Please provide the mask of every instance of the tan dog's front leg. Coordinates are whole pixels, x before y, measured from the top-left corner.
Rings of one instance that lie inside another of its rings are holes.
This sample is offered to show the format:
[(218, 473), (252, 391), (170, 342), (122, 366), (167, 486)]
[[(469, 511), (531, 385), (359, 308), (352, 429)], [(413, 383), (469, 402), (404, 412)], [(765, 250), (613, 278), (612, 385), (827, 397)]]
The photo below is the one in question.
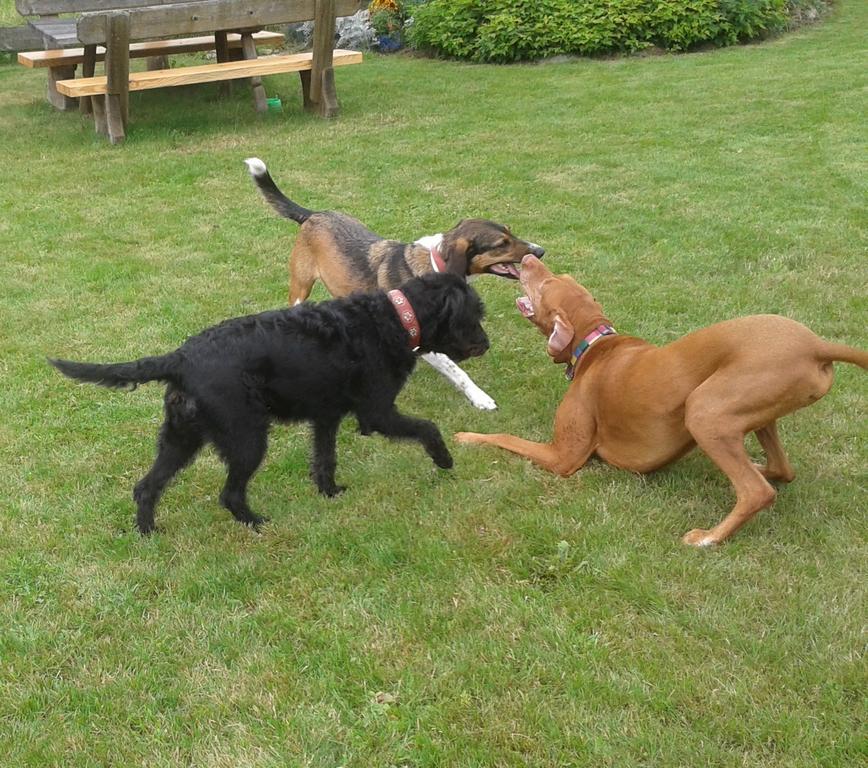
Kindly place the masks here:
[(494, 445), (527, 458), (547, 471), (566, 477), (574, 473), (586, 463), (596, 447), (594, 423), (592, 418), (584, 412), (577, 412), (565, 402), (559, 407), (555, 420), (555, 435), (552, 443), (538, 443), (507, 434), (485, 434), (465, 432), (456, 433), (454, 437), (457, 442), (466, 444), (473, 443)]

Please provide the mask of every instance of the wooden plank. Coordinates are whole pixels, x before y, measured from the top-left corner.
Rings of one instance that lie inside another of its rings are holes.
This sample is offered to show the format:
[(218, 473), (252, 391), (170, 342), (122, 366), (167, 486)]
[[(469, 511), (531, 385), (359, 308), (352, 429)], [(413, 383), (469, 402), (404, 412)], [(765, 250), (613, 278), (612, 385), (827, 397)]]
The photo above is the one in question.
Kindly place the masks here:
[(50, 15), (55, 14), (126, 9), (136, 7), (166, 4), (178, 1), (176, 0), (16, 0), (16, 8), (19, 14), (23, 16)]
[[(316, 0), (209, 0), (199, 2), (179, 3), (158, 8), (151, 7), (130, 9), (131, 27), (131, 39), (137, 40), (182, 35), (191, 35), (218, 30), (238, 30), (314, 19)], [(77, 27), (79, 39), (83, 44), (104, 42), (105, 32), (101, 14), (88, 13), (81, 16)], [(337, 15), (350, 15), (366, 4), (361, 0), (335, 0)]]
[(47, 19), (48, 20), (31, 21), (30, 26), (42, 35), (43, 42), (46, 47), (67, 47), (78, 44), (75, 20)]
[(38, 32), (29, 25), (18, 25), (20, 26), (0, 27), (0, 52), (16, 52), (28, 50), (44, 45), (43, 38)]
[[(137, 91), (259, 76), (310, 69), (312, 53), (262, 57), (252, 61), (235, 61), (157, 71), (134, 72), (129, 75), (129, 91)], [(106, 76), (72, 79), (58, 82), (57, 87), (60, 92), (72, 97), (89, 96), (106, 93)], [(335, 49), (333, 59), (333, 67), (363, 63), (362, 52)]]
[[(129, 51), (130, 58), (138, 58), (205, 51), (215, 49), (214, 36), (204, 35), (187, 38), (131, 43)], [(40, 68), (82, 64), (85, 58), (83, 47), (41, 51), (26, 51), (18, 53), (18, 63), (30, 68)], [(286, 37), (281, 33), (266, 31), (261, 31), (253, 34), (253, 40), (258, 45), (281, 45)], [(241, 48), (241, 35), (236, 33), (226, 35), (229, 48)], [(103, 61), (105, 54), (105, 48), (97, 45), (96, 54), (96, 61)]]

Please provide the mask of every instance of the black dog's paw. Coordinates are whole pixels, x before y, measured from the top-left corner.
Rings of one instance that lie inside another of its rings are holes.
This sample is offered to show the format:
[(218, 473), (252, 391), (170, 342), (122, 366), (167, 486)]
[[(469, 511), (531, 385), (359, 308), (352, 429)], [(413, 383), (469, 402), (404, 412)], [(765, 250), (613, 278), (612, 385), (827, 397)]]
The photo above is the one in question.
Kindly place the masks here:
[(323, 495), (327, 497), (332, 498), (337, 496), (341, 494), (346, 490), (346, 486), (339, 485), (335, 484), (330, 484), (332, 485), (324, 486), (319, 488), (319, 492)]
[(270, 517), (255, 514), (251, 514), (249, 519), (241, 521), (246, 525), (250, 527), (257, 532), (261, 532), (261, 528), (270, 521)]

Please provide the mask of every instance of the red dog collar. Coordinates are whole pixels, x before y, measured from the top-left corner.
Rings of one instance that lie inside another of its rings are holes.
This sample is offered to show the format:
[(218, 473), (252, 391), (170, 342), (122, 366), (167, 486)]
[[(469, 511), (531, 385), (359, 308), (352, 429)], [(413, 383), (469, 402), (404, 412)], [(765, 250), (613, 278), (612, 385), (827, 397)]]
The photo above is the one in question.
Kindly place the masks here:
[(602, 337), (610, 335), (616, 335), (617, 333), (611, 325), (605, 324), (601, 324), (595, 328), (587, 335), (583, 339), (573, 352), (565, 373), (567, 379), (572, 381), (580, 357), (586, 352), (588, 348)]
[(415, 313), (409, 301), (402, 291), (397, 289), (389, 290), (387, 295), (392, 303), (395, 310), (402, 325), (409, 335), (409, 345), (412, 351), (418, 350), (421, 340), (421, 332), (419, 323)]

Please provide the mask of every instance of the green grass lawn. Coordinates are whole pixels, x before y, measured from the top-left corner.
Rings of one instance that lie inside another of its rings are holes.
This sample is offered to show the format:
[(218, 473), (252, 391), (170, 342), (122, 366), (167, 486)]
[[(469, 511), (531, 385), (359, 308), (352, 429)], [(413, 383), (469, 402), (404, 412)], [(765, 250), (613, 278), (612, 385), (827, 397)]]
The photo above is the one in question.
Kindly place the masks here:
[(0, 26), (15, 26), (24, 22), (23, 18), (19, 15), (15, 7), (15, 0), (0, 0)]
[(418, 446), (358, 436), (350, 419), (340, 433), (338, 479), (350, 488), (334, 501), (319, 498), (307, 476), (308, 429), (276, 427), (267, 461), (251, 486), (251, 504), (273, 520), (260, 536), (234, 523), (217, 501), (224, 470), (211, 450), (178, 479), (157, 511), (162, 532), (143, 540), (133, 530), (132, 486), (151, 465), (162, 391), (154, 384), (128, 394), (72, 383), (45, 365), (45, 355), (108, 361), (166, 352), (192, 333), (223, 318), (281, 306), (286, 302), (286, 260), (296, 229), (261, 202), (241, 161), (259, 155), (288, 194), (310, 208), (342, 208), (383, 234), (408, 239), (443, 230), (468, 215), (495, 218), (548, 249), (547, 261), (588, 284), (618, 329), (662, 344), (704, 324), (751, 312), (779, 312), (804, 322), (825, 338), (866, 347), (866, 47), (868, 4), (849, 0), (824, 24), (765, 44), (692, 55), (492, 67), (376, 55), (336, 73), (342, 115), (327, 123), (301, 113), (297, 76), (269, 77), (266, 90), (286, 103), (283, 114), (257, 117), (243, 88), (222, 102), (213, 86), (132, 95), (129, 140), (112, 148), (78, 114), (53, 112), (42, 99), (44, 73), (0, 63), (0, 284), (0, 764), (7, 766), (538, 766), (853, 766), (866, 764), (866, 485), (868, 376), (841, 364), (832, 393), (781, 423), (782, 437), (798, 475), (775, 504), (718, 550), (697, 552), (679, 543), (684, 531), (717, 523), (733, 502), (726, 478), (700, 453), (645, 478), (593, 462), (570, 480), (550, 476), (514, 456), (451, 442), (457, 430), (506, 431), (544, 440), (566, 384), (535, 330), (514, 309), (517, 285), (486, 277), (474, 283), (487, 303), (491, 352), (465, 366), (501, 406), (496, 413), (477, 412), (430, 369), (420, 366), (400, 398), (403, 411), (436, 420), (454, 451), (454, 471), (437, 471)]

